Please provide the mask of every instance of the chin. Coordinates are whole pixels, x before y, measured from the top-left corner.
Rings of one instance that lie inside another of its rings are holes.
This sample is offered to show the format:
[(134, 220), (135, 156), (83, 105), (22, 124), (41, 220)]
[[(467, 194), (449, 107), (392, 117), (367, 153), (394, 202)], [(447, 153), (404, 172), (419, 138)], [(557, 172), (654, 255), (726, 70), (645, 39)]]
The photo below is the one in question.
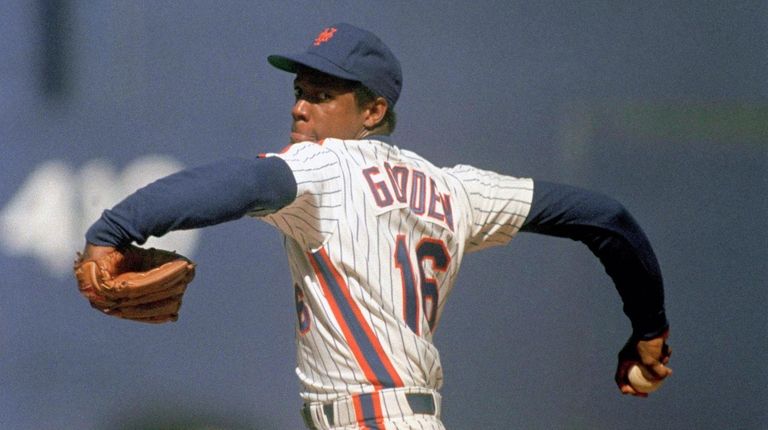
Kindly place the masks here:
[(290, 137), (290, 139), (291, 143), (308, 142), (306, 141), (313, 142), (318, 142), (319, 140), (316, 136), (308, 135), (300, 133), (295, 132), (291, 132)]

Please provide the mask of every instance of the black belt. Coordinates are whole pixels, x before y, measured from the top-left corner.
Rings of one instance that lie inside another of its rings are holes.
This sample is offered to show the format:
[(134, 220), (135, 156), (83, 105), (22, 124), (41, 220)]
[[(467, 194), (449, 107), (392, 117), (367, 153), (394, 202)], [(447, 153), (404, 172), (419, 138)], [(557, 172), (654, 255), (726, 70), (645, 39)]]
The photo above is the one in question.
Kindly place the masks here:
[[(434, 415), (436, 411), (435, 402), (433, 395), (426, 393), (406, 393), (405, 396), (411, 410), (414, 415), (419, 414)], [(310, 405), (305, 403), (301, 410), (302, 417), (308, 429), (313, 430), (319, 430), (312, 417)], [(335, 422), (333, 402), (322, 405), (322, 409), (326, 419), (330, 426), (333, 427), (341, 425)], [(371, 416), (363, 416), (362, 420), (372, 420), (379, 417)], [(381, 417), (386, 419), (388, 417)]]

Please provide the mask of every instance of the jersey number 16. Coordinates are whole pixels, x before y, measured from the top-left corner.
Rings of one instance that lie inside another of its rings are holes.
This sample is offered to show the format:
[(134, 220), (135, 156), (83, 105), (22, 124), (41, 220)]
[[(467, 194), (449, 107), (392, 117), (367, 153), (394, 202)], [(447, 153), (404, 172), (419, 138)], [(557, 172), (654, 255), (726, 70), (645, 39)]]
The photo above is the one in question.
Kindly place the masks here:
[[(435, 327), (439, 298), (439, 292), (437, 280), (430, 275), (435, 272), (444, 272), (448, 269), (451, 259), (446, 246), (442, 240), (426, 237), (421, 239), (415, 247), (415, 255), (418, 271), (418, 283), (415, 275), (409, 248), (404, 235), (398, 235), (396, 241), (396, 249), (394, 254), (395, 266), (400, 270), (403, 290), (403, 313), (406, 323), (417, 335), (421, 335), (420, 326), (421, 317), (419, 312), (423, 311), (429, 326), (429, 330), (433, 331)], [(431, 261), (431, 270), (426, 270), (425, 264)]]

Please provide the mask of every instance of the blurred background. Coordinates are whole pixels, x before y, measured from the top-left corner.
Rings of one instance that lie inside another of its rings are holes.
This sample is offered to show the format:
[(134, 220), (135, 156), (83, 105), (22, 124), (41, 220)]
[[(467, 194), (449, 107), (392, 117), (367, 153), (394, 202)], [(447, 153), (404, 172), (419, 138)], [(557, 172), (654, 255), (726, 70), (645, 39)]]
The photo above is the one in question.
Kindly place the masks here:
[(470, 164), (504, 173), (568, 183), (607, 193), (624, 203), (644, 227), (655, 248), (665, 277), (675, 375), (648, 400), (621, 396), (613, 383), (615, 356), (631, 330), (613, 286), (587, 248), (573, 241), (521, 234), (508, 246), (468, 256), (435, 338), (445, 366), (444, 421), (448, 429), (768, 429), (768, 315), (768, 2), (758, 0), (650, 2), (621, 1), (335, 2), (3, 0), (0, 15), (0, 274), (0, 429), (132, 429), (137, 428), (302, 429), (295, 363), (293, 292), (278, 232), (253, 218), (168, 237), (164, 245), (187, 253), (200, 264), (177, 323), (151, 327), (106, 317), (90, 308), (78, 293), (70, 269), (86, 228), (103, 209), (157, 176), (227, 156), (249, 157), (281, 149), (288, 141), (293, 77), (268, 66), (266, 55), (303, 50), (323, 27), (342, 20), (373, 30), (400, 56), (405, 78), (395, 142), (442, 165)]

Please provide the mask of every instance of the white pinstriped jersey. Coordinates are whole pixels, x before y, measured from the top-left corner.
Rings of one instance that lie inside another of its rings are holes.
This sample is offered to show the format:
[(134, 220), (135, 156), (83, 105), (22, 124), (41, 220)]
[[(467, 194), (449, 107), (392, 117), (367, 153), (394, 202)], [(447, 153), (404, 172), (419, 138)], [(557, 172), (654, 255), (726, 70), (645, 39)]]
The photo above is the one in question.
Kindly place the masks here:
[(420, 387), (439, 390), (443, 378), (439, 355), (431, 339), (465, 253), (507, 243), (517, 233), (530, 208), (533, 185), (531, 179), (519, 179), (462, 165), (451, 168), (438, 168), (416, 154), (376, 140), (347, 140), (327, 139), (320, 143), (295, 143), (279, 154), (268, 154), (283, 158), (293, 171), (298, 186), (296, 200), (279, 211), (262, 218), (283, 232), (296, 295), (298, 360), (296, 371), (303, 385), (302, 398), (310, 402), (327, 402), (342, 396), (393, 387)]

